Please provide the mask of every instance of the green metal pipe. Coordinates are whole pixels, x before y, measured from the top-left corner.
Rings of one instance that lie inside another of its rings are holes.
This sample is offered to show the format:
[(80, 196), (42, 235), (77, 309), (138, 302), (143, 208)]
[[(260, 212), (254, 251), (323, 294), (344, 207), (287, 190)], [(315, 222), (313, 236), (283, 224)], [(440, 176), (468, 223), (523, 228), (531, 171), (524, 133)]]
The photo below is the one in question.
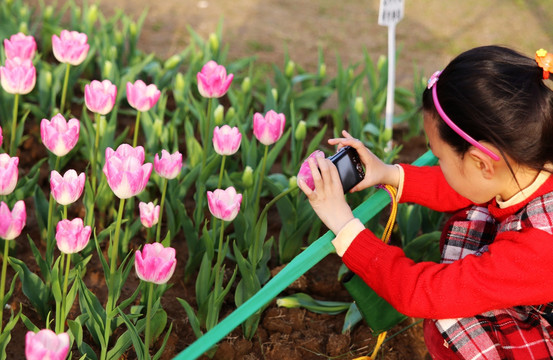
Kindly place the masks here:
[[(333, 233), (328, 231), (296, 257), (262, 288), (254, 295), (209, 331), (176, 356), (173, 360), (193, 360), (199, 357), (252, 315), (277, 296), (293, 282), (310, 269), (326, 256), (334, 251), (331, 241), (334, 237)], [(390, 203), (389, 195), (385, 191), (380, 190), (356, 208), (353, 212), (354, 216), (358, 218), (364, 223), (376, 215)], [(412, 164), (417, 166), (432, 165), (437, 161), (429, 150)]]

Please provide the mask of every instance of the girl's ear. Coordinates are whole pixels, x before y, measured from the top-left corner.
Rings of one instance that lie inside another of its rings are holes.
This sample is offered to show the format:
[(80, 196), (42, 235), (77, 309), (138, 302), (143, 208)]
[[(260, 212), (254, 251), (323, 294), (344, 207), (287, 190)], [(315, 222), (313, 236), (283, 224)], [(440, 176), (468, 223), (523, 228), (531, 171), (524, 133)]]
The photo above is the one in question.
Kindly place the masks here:
[(469, 157), (477, 168), (482, 174), (483, 178), (488, 179), (492, 179), (496, 173), (496, 168), (495, 166), (497, 162), (488, 155), (484, 153), (480, 150), (476, 148), (472, 147), (468, 152)]

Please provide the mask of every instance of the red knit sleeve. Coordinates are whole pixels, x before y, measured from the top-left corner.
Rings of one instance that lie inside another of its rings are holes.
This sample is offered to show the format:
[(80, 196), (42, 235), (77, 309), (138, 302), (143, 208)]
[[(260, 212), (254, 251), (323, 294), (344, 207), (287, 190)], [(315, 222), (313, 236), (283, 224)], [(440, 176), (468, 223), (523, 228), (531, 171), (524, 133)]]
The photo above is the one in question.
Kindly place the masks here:
[(553, 251), (553, 236), (543, 231), (535, 229), (530, 229), (520, 232), (507, 232), (499, 234), (487, 252), (479, 256), (469, 255), (462, 259), (451, 264), (440, 264), (429, 262), (415, 263), (406, 257), (401, 248), (384, 244), (370, 230), (365, 230), (359, 234), (345, 253), (343, 259), (346, 266), (356, 273), (374, 290), (399, 311), (409, 316), (435, 319), (473, 316), (488, 310), (505, 308), (523, 304), (541, 304), (553, 301), (553, 287), (548, 285), (553, 274), (553, 262), (549, 259)]
[(439, 166), (426, 166), (420, 167), (411, 165), (401, 164), (405, 175), (403, 184), (403, 188), (400, 201), (403, 202), (411, 202), (425, 206), (437, 211), (446, 212), (452, 212), (467, 207), (473, 203), (460, 195), (451, 188), (447, 182)]

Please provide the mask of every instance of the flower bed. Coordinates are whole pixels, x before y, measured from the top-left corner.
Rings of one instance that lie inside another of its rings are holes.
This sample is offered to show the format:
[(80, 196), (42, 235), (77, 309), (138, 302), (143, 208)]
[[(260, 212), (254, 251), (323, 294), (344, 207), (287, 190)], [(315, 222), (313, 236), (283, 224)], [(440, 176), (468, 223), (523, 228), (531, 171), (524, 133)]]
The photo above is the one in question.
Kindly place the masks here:
[[(0, 115), (3, 139), (0, 169), (3, 173), (0, 235), (5, 241), (1, 295), (12, 311), (6, 310), (0, 341), (3, 357), (22, 358), (25, 351), (39, 354), (57, 339), (49, 329), (60, 335), (60, 359), (70, 350), (73, 358), (172, 358), (258, 291), (274, 274), (274, 269), (294, 258), (306, 244), (312, 243), (324, 230), (297, 187), (295, 177), (304, 159), (316, 149), (331, 153), (324, 140), (345, 128), (388, 162), (397, 157), (400, 148), (386, 149), (392, 134), (382, 129), (381, 114), (385, 104), (386, 59), (374, 64), (367, 58), (363, 66), (339, 67), (337, 77), (328, 78), (322, 55), (317, 73), (308, 73), (288, 58), (283, 71), (275, 66), (273, 75), (255, 72), (255, 60), (250, 58), (227, 63), (220, 30), (205, 41), (191, 31), (193, 43), (180, 53), (164, 61), (141, 52), (138, 47), (141, 19), (137, 22), (121, 15), (107, 20), (94, 5), (83, 9), (71, 4), (59, 11), (47, 6), (32, 17), (30, 10), (22, 1), (14, 0), (0, 4), (4, 45), (1, 78)], [(307, 314), (305, 310), (279, 309), (273, 305), (264, 313), (256, 313), (234, 332), (234, 354), (238, 358), (250, 352), (271, 353), (264, 343), (280, 344), (301, 328), (301, 316), (312, 322), (343, 323), (345, 317)], [(324, 325), (330, 331), (323, 343), (313, 334), (298, 339), (307, 343), (292, 350), (296, 357), (353, 355), (371, 352), (372, 341), (363, 324), (340, 335), (342, 328)], [(328, 258), (324, 279), (305, 278), (305, 282), (334, 284), (324, 292), (302, 285), (297, 290), (332, 300), (352, 301), (337, 280), (339, 261)], [(396, 121), (412, 124), (413, 135), (419, 134), (417, 96), (424, 83), (417, 78), (415, 90), (397, 89), (396, 100), (402, 112)], [(292, 326), (279, 325), (271, 319), (282, 313), (300, 317)], [(228, 340), (208, 353), (223, 358), (229, 353)], [(349, 196), (353, 206), (365, 201), (371, 191)], [(339, 99), (336, 110), (323, 106), (332, 95)], [(399, 240), (405, 244), (416, 236), (403, 232)]]

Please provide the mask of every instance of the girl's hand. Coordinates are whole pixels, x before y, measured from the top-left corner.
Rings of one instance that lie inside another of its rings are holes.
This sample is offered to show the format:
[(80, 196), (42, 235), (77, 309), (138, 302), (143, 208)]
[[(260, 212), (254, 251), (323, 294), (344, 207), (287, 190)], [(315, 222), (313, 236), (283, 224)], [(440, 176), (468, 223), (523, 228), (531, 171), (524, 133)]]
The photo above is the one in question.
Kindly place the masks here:
[(352, 137), (347, 131), (343, 130), (342, 132), (343, 138), (333, 138), (328, 140), (329, 145), (337, 145), (338, 150), (345, 146), (350, 146), (356, 149), (359, 154), (360, 159), (364, 166), (365, 170), (365, 176), (363, 180), (353, 188), (349, 192), (356, 192), (378, 184), (384, 184), (391, 185), (395, 187), (399, 187), (399, 170), (393, 165), (386, 164), (376, 156), (359, 140)]
[(308, 159), (309, 166), (313, 177), (315, 187), (312, 191), (301, 178), (298, 182), (299, 187), (306, 195), (311, 205), (318, 216), (327, 227), (336, 235), (348, 222), (354, 218), (352, 211), (345, 199), (341, 182), (336, 166), (329, 160), (321, 157), (319, 158), (312, 158)]

